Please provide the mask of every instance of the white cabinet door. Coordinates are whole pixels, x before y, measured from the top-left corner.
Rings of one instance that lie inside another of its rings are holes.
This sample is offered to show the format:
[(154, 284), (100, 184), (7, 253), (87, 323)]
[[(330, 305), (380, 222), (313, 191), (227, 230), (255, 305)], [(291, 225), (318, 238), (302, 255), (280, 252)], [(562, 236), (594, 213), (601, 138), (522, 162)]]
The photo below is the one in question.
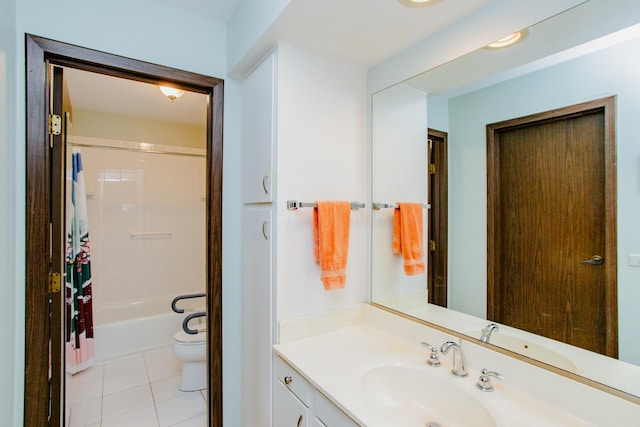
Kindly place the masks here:
[(308, 414), (308, 409), (300, 400), (296, 398), (294, 394), (279, 381), (275, 381), (274, 399), (275, 403), (274, 424), (275, 427), (309, 427)]
[(242, 352), (243, 394), (246, 403), (243, 407), (243, 426), (268, 426), (271, 416), (269, 396), (271, 391), (272, 377), (271, 373), (273, 336), (272, 323), (272, 291), (271, 287), (272, 269), (271, 209), (260, 207), (244, 207), (243, 212), (243, 283), (236, 286), (242, 286), (243, 316)]
[(242, 141), (243, 159), (243, 203), (267, 203), (273, 200), (272, 193), (273, 179), (273, 148), (275, 136), (275, 54), (271, 54), (249, 75), (242, 85), (243, 101), (242, 111), (243, 131)]
[(314, 418), (320, 426), (335, 427), (358, 427), (358, 424), (356, 423), (347, 415), (320, 392), (314, 389), (314, 394), (312, 403)]

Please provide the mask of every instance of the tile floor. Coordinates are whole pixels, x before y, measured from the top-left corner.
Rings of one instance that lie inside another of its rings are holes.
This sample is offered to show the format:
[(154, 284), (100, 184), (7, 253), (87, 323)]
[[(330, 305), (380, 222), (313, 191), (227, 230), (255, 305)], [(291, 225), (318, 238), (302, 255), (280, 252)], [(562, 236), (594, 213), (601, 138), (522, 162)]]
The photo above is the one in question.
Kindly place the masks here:
[(207, 423), (206, 389), (199, 392), (182, 392), (178, 390), (182, 365), (181, 361), (175, 358), (170, 346), (145, 353), (96, 365), (71, 377), (67, 401), (71, 407), (69, 427), (134, 427), (205, 427)]

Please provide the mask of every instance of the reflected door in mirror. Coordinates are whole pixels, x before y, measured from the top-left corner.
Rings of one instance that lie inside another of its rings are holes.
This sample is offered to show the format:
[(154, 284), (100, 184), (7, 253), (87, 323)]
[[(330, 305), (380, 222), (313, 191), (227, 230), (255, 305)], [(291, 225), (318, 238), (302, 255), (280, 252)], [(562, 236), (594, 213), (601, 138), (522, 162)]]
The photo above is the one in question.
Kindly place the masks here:
[[(489, 226), (488, 275), (489, 281), (488, 312), (492, 320), (613, 357), (617, 357), (617, 337), (614, 330), (617, 305), (608, 299), (607, 280), (615, 269), (615, 256), (604, 256), (615, 233), (610, 232), (614, 224), (607, 224), (607, 209), (613, 195), (607, 195), (606, 178), (608, 165), (607, 146), (605, 135), (605, 107), (593, 109), (590, 104), (584, 111), (560, 110), (488, 126), (488, 206)], [(605, 258), (603, 263), (584, 263), (596, 253)]]
[(448, 133), (428, 128), (428, 142), (429, 146), (428, 153), (429, 162), (428, 173), (428, 202), (430, 206), (428, 223), (429, 227), (428, 261), (427, 284), (429, 303), (447, 307), (447, 282), (448, 220), (447, 176), (448, 172), (447, 163), (447, 145)]

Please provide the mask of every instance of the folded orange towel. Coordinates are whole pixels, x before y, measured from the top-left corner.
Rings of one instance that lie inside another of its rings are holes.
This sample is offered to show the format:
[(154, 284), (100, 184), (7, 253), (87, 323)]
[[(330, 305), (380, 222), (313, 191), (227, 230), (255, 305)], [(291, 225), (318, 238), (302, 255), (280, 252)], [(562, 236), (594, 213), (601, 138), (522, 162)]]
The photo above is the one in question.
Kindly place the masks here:
[(416, 203), (398, 203), (398, 208), (394, 209), (393, 224), (393, 228), (392, 249), (394, 254), (402, 254), (404, 259), (404, 270), (407, 275), (415, 275), (424, 273), (425, 268), (423, 258), (423, 209), (422, 204)]
[(314, 257), (322, 269), (321, 277), (325, 290), (339, 289), (345, 287), (346, 277), (345, 272), (348, 254), (349, 234), (351, 206), (349, 202), (337, 201), (316, 202), (313, 213)]

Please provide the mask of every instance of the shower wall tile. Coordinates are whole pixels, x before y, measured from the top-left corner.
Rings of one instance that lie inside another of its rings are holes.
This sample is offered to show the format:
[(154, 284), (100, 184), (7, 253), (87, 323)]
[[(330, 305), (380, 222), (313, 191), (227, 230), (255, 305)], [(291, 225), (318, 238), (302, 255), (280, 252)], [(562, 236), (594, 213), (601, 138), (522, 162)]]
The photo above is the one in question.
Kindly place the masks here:
[[(80, 151), (83, 157), (90, 232), (94, 305), (118, 304), (160, 295), (174, 296), (185, 293), (204, 292), (206, 277), (206, 205), (203, 199), (206, 193), (205, 178), (206, 158), (134, 152), (110, 149), (81, 147)], [(161, 232), (170, 232), (172, 236), (142, 237), (131, 237), (129, 232)], [(93, 139), (87, 142), (115, 146), (116, 142)]]

